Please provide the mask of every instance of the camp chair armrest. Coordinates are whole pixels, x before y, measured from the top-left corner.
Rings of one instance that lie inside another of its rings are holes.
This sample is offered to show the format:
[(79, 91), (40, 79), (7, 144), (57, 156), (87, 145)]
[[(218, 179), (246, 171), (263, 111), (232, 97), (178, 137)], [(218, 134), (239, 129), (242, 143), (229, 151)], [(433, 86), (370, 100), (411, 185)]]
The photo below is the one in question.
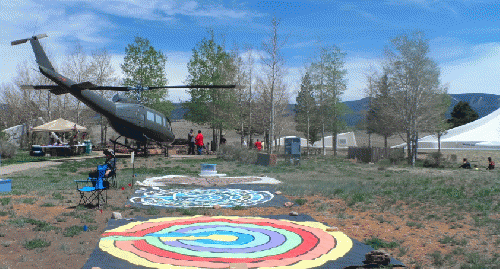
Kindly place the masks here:
[(80, 189), (81, 185), (82, 187), (85, 186), (92, 186), (94, 181), (90, 179), (86, 179), (88, 180), (74, 180), (74, 181), (76, 185), (77, 189)]

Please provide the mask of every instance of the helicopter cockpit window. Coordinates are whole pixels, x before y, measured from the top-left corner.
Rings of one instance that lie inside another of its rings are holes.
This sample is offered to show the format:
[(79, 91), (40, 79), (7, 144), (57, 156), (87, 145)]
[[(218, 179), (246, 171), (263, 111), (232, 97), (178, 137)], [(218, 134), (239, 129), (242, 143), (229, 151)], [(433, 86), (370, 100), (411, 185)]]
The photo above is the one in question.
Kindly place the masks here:
[(155, 118), (154, 120), (154, 116), (155, 114), (151, 112), (147, 111), (147, 119), (148, 121), (152, 121), (154, 122)]
[(156, 123), (160, 124), (161, 126), (162, 122), (162, 117), (159, 115), (155, 114)]

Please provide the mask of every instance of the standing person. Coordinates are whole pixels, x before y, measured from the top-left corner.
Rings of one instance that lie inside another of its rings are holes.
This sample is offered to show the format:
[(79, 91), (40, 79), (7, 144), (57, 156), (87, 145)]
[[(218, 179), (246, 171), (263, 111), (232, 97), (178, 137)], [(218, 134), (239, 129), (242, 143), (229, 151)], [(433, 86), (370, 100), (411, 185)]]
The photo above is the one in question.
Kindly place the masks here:
[(202, 154), (202, 150), (204, 145), (203, 140), (203, 136), (200, 129), (199, 131), (198, 129), (198, 133), (196, 137), (195, 138), (195, 143), (197, 146), (198, 155), (200, 155)]
[(489, 162), (487, 170), (493, 170), (495, 166), (495, 164), (491, 157), (488, 157), (488, 164)]
[(471, 169), (470, 163), (468, 162), (467, 158), (464, 158), (463, 160), (463, 164), (459, 167), (462, 168), (467, 169)]
[(260, 150), (261, 152), (262, 146), (262, 144), (259, 140), (258, 138), (257, 141), (255, 142), (255, 146), (259, 152)]
[(220, 140), (220, 145), (225, 145), (227, 141), (226, 138), (222, 137), (224, 136), (222, 134)]
[(189, 148), (188, 151), (188, 155), (195, 155), (195, 138), (193, 129), (192, 128), (188, 134), (188, 144)]

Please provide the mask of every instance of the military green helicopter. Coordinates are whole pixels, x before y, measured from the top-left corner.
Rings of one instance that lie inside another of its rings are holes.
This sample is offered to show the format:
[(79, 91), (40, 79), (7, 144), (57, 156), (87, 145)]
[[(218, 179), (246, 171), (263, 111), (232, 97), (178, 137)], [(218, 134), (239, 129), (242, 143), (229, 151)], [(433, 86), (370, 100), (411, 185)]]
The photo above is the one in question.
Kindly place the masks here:
[(39, 39), (47, 37), (45, 33), (28, 38), (10, 42), (12, 46), (24, 43), (30, 41), (40, 72), (58, 85), (24, 85), (21, 87), (39, 90), (47, 90), (56, 95), (66, 94), (68, 93), (72, 95), (95, 111), (106, 117), (114, 130), (122, 136), (135, 140), (144, 145), (151, 141), (162, 143), (167, 142), (173, 142), (175, 138), (172, 129), (170, 120), (163, 114), (150, 108), (143, 106), (139, 102), (117, 94), (109, 101), (93, 91), (98, 90), (129, 91), (140, 92), (146, 90), (153, 90), (163, 88), (236, 88), (236, 85), (184, 85), (180, 86), (136, 87), (97, 86), (89, 82), (77, 83), (67, 78), (56, 72), (49, 60), (40, 43)]

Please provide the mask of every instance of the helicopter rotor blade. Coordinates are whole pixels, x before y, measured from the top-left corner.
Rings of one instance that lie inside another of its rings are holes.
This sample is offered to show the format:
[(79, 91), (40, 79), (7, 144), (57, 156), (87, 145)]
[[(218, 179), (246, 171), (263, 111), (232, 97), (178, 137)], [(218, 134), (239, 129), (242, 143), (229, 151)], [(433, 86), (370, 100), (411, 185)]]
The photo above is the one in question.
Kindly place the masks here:
[(181, 85), (177, 86), (163, 86), (153, 87), (149, 87), (150, 90), (156, 89), (167, 88), (173, 88), (171, 89), (180, 88), (237, 88), (237, 85)]
[(243, 87), (239, 85), (180, 85), (178, 86), (162, 86), (142, 87), (138, 87), (116, 86), (99, 86), (87, 88), (89, 90), (101, 90), (122, 91), (143, 91), (147, 90), (166, 89), (173, 89), (196, 88), (229, 88), (242, 89)]
[(89, 90), (104, 90), (121, 91), (131, 91), (132, 89), (128, 87), (114, 86), (96, 86), (98, 87), (89, 88)]

